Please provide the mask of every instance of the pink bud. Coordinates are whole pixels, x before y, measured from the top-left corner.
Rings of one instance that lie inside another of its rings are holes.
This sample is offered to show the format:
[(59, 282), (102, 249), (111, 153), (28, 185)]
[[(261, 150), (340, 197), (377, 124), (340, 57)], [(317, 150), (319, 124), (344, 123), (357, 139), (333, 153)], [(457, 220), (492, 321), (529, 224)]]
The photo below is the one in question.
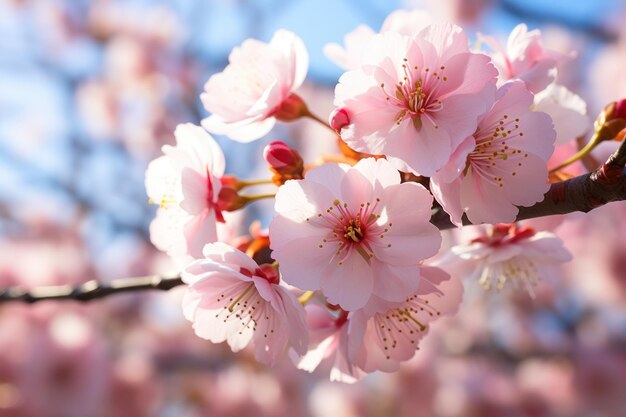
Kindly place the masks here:
[(248, 202), (247, 198), (239, 195), (236, 189), (228, 187), (222, 187), (218, 197), (217, 206), (220, 211), (234, 211), (239, 209), (245, 206)]
[(279, 120), (285, 122), (292, 121), (309, 114), (309, 110), (303, 100), (296, 94), (292, 93), (289, 97), (287, 97), (275, 111), (274, 116)]
[(329, 120), (330, 125), (333, 130), (340, 132), (342, 128), (350, 124), (350, 118), (346, 109), (342, 108), (336, 108), (331, 114)]
[(241, 187), (240, 183), (237, 177), (233, 175), (229, 174), (224, 174), (220, 179), (220, 181), (223, 187), (227, 187), (232, 188), (238, 191)]
[(613, 117), (616, 118), (625, 118), (626, 120), (626, 99), (621, 99), (615, 103), (615, 105)]
[(292, 171), (295, 169), (301, 169), (303, 161), (298, 152), (294, 150), (281, 141), (273, 141), (264, 148), (263, 156), (267, 163), (274, 169), (279, 172), (286, 171)]

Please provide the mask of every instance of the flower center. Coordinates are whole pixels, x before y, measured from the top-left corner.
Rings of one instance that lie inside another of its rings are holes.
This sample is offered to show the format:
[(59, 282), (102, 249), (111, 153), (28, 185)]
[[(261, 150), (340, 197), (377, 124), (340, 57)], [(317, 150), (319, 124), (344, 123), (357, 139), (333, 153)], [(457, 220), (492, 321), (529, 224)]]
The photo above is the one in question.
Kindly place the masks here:
[(216, 311), (215, 318), (220, 319), (225, 323), (230, 322), (238, 322), (238, 334), (241, 335), (246, 331), (259, 331), (263, 332), (264, 337), (269, 337), (274, 333), (274, 329), (276, 325), (272, 307), (261, 296), (253, 283), (240, 282), (229, 287), (225, 288), (215, 301), (223, 307)]
[(355, 219), (351, 219), (348, 224), (344, 229), (345, 232), (344, 235), (345, 238), (350, 239), (354, 242), (359, 243), (364, 237), (364, 232), (361, 227), (361, 220), (359, 216)]
[(516, 165), (519, 170), (523, 165), (523, 158), (527, 158), (529, 154), (521, 152), (522, 150), (510, 147), (507, 142), (515, 138), (522, 138), (525, 134), (520, 128), (520, 118), (511, 119), (506, 113), (502, 117), (490, 125), (481, 127), (476, 132), (474, 136), (476, 140), (476, 147), (468, 156), (464, 174), (465, 176), (471, 167), (476, 174), (482, 177), (488, 182), (492, 183), (500, 187), (504, 187), (508, 176), (516, 176), (518, 171), (511, 171), (511, 165), (510, 160), (505, 167), (505, 162), (512, 158), (517, 159)]
[(395, 124), (400, 125), (406, 118), (410, 118), (416, 130), (420, 130), (423, 122), (422, 117), (427, 120), (437, 128), (439, 127), (433, 117), (433, 114), (443, 109), (443, 104), (442, 100), (438, 98), (438, 90), (442, 83), (448, 81), (447, 76), (443, 75), (446, 66), (440, 66), (439, 69), (434, 71), (427, 67), (421, 69), (416, 65), (411, 66), (408, 59), (404, 57), (402, 65), (402, 74), (400, 79), (395, 85), (395, 90), (393, 95), (389, 94), (385, 88), (385, 84), (381, 82), (380, 86), (384, 94), (387, 101), (400, 109), (396, 117)]
[(354, 210), (348, 207), (347, 203), (343, 203), (338, 200), (334, 200), (332, 205), (323, 212), (314, 217), (305, 219), (311, 224), (328, 229), (328, 233), (318, 246), (321, 250), (329, 244), (335, 244), (336, 248), (333, 259), (338, 259), (338, 265), (342, 265), (352, 252), (356, 252), (369, 264), (374, 255), (373, 246), (379, 246), (390, 247), (390, 244), (386, 245), (381, 241), (392, 226), (391, 222), (385, 226), (376, 223), (380, 217), (379, 210), (380, 199), (378, 197), (374, 204), (367, 202), (360, 204), (358, 210)]
[(403, 345), (409, 344), (418, 349), (417, 343), (427, 329), (428, 322), (434, 318), (440, 316), (440, 312), (429, 304), (428, 300), (421, 298), (416, 294), (407, 298), (404, 304), (397, 308), (390, 310), (383, 314), (379, 313), (374, 316), (379, 342), (385, 351), (386, 359), (390, 359), (398, 344)]
[(536, 234), (535, 230), (531, 227), (527, 226), (518, 227), (516, 223), (511, 224), (500, 224), (494, 225), (486, 236), (480, 236), (471, 240), (470, 243), (479, 243), (493, 248), (508, 244), (513, 244), (526, 239), (530, 238)]
[(240, 267), (240, 273), (248, 277), (254, 276), (265, 279), (271, 284), (279, 284), (280, 279), (277, 271), (272, 265), (268, 264), (264, 264), (252, 271), (244, 267)]

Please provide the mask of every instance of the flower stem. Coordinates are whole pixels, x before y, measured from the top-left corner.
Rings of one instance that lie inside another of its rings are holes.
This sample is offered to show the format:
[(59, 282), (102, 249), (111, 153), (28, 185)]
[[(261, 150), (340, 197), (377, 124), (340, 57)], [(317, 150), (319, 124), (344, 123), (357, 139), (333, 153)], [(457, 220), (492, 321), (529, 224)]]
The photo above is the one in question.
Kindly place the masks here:
[(273, 183), (272, 179), (260, 179), (258, 180), (239, 180), (237, 184), (240, 189), (243, 188), (250, 186), (253, 186), (267, 184), (273, 184)]
[(326, 122), (311, 112), (307, 110), (307, 113), (304, 115), (324, 126), (330, 130), (336, 135), (336, 133), (334, 129), (332, 129), (330, 125)]
[(302, 294), (298, 299), (298, 301), (301, 303), (299, 304), (305, 305), (310, 301), (315, 294), (315, 291), (313, 291), (309, 290)]
[(249, 196), (245, 196), (246, 202), (248, 203), (259, 200), (267, 198), (274, 198), (276, 194), (274, 193), (269, 193), (267, 194), (262, 194)]
[(553, 173), (562, 169), (570, 165), (571, 164), (580, 160), (586, 156), (601, 142), (596, 134), (595, 134), (588, 143), (574, 155), (565, 161), (549, 171), (549, 173)]

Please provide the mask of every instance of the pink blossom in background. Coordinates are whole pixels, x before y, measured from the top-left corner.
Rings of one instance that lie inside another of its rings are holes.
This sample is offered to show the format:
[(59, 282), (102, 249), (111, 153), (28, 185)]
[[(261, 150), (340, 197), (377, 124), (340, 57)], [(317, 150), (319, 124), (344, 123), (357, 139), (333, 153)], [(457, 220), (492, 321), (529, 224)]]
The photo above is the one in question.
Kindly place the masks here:
[[(350, 70), (358, 68), (362, 62), (364, 56), (367, 52), (370, 42), (375, 33), (369, 26), (363, 24), (344, 36), (344, 46), (334, 43), (324, 45), (324, 52), (327, 57), (337, 65), (343, 69)], [(423, 10), (396, 10), (386, 17), (382, 25), (380, 33), (391, 31), (397, 32), (404, 35), (412, 36), (417, 34), (428, 25), (432, 23), (432, 16), (427, 12)]]
[(371, 298), (397, 303), (418, 288), (420, 273), (419, 263), (437, 252), (441, 243), (441, 233), (430, 221), (432, 197), (424, 187), (415, 183), (400, 183), (399, 173), (384, 159), (365, 158), (352, 167), (342, 164), (328, 163), (308, 171), (304, 180), (290, 180), (280, 187), (276, 196), (275, 215), (270, 225), (270, 242), (273, 258), (279, 262), (281, 275), (286, 282), (304, 290), (321, 290), (330, 303), (339, 305), (345, 310), (354, 310), (364, 307)]
[(24, 360), (17, 378), (18, 384), (24, 396), (23, 407), (26, 416), (73, 417), (96, 416), (100, 410), (105, 409), (111, 377), (109, 352), (106, 345), (91, 322), (77, 311), (71, 312), (53, 308), (51, 316), (43, 319), (41, 323), (30, 322), (31, 330), (30, 342), (25, 352)]
[(372, 314), (365, 309), (354, 312), (349, 317), (349, 353), (357, 366), (367, 372), (379, 370), (387, 372), (397, 371), (401, 363), (412, 358), (418, 348), (419, 342), (427, 333), (431, 322), (443, 316), (455, 314), (462, 300), (463, 287), (459, 279), (453, 278), (441, 269), (434, 267), (423, 267), (418, 289), (403, 302), (390, 309), (383, 309)]
[(183, 300), (183, 312), (186, 318), (193, 323), (193, 327), (197, 336), (218, 343), (226, 341), (233, 351), (237, 352), (253, 341), (255, 356), (258, 361), (273, 365), (286, 351), (288, 342), (297, 354), (305, 354), (308, 341), (308, 337), (303, 309), (296, 298), (286, 289), (280, 286), (278, 275), (274, 267), (267, 265), (259, 265), (241, 251), (220, 242), (206, 245), (204, 252), (205, 258), (196, 261), (186, 267), (182, 274), (183, 281), (189, 285)]
[(223, 152), (213, 138), (200, 127), (187, 123), (178, 126), (175, 132), (177, 146), (166, 145), (162, 148), (164, 155), (151, 162), (146, 172), (145, 182), (148, 195), (153, 202), (160, 205), (157, 215), (150, 227), (150, 237), (153, 244), (173, 257), (181, 257), (189, 255), (195, 258), (201, 257), (202, 249), (206, 243), (218, 241), (216, 221), (224, 221), (221, 212), (217, 206), (221, 185), (220, 178), (224, 175), (225, 164)]
[(355, 383), (366, 374), (351, 361), (348, 355), (348, 327), (347, 312), (343, 311), (338, 315), (332, 313), (327, 309), (316, 304), (306, 305), (307, 319), (307, 324), (310, 336), (310, 343), (308, 352), (297, 360), (297, 367), (308, 372), (312, 372), (324, 362), (330, 364), (330, 380), (348, 383)]
[(533, 96), (521, 81), (512, 81), (499, 88), (495, 104), (481, 119), (474, 134), (466, 138), (454, 153), (445, 167), (431, 178), (431, 192), (449, 215), (453, 223), (460, 226), (463, 212), (474, 225), (480, 223), (513, 222), (518, 212), (518, 205), (529, 206), (543, 199), (543, 195), (549, 189), (547, 163), (554, 149), (555, 133), (550, 117), (544, 113), (531, 111)]
[(513, 30), (508, 38), (506, 46), (502, 45), (496, 38), (489, 36), (480, 36), (480, 40), (493, 50), (491, 54), (494, 63), (498, 69), (501, 83), (513, 79), (520, 79), (524, 81), (531, 92), (537, 93), (545, 88), (556, 79), (557, 65), (568, 57), (564, 55), (544, 48), (541, 38), (541, 31), (537, 29), (529, 31), (525, 24), (519, 24)]
[(224, 71), (213, 75), (206, 83), (201, 98), (206, 110), (213, 114), (203, 121), (202, 126), (212, 133), (226, 135), (232, 139), (243, 142), (249, 142), (265, 135), (272, 129), (276, 120), (275, 114), (281, 106), (304, 81), (308, 68), (308, 54), (301, 39), (291, 32), (284, 30), (278, 30), (269, 44), (249, 38), (239, 47), (234, 48), (229, 57), (229, 64)]
[(368, 46), (367, 56), (360, 68), (343, 74), (335, 90), (335, 106), (345, 109), (351, 122), (340, 131), (342, 139), (354, 150), (371, 154), (384, 154), (398, 169), (428, 176), (432, 175), (445, 164), (463, 139), (475, 131), (479, 116), (489, 109), (493, 101), (497, 71), (486, 55), (469, 52), (467, 38), (460, 27), (449, 24), (430, 25), (413, 38), (390, 31), (373, 37)]
[(449, 253), (438, 261), (437, 265), (447, 270), (451, 269), (462, 273), (463, 277), (469, 280), (477, 280), (487, 290), (494, 288), (501, 290), (506, 286), (526, 290), (533, 298), (535, 293), (534, 288), (543, 277), (547, 277), (554, 273), (553, 267), (572, 259), (570, 252), (564, 247), (561, 239), (549, 232), (537, 232), (529, 227), (518, 228), (515, 224), (509, 225), (495, 225), (490, 233), (474, 239), (468, 244), (454, 246)]
[(591, 120), (587, 114), (587, 106), (585, 101), (581, 97), (569, 90), (564, 86), (553, 83), (535, 95), (534, 102), (534, 110), (547, 113), (552, 119), (556, 133), (556, 144), (563, 144), (591, 132), (592, 126)]

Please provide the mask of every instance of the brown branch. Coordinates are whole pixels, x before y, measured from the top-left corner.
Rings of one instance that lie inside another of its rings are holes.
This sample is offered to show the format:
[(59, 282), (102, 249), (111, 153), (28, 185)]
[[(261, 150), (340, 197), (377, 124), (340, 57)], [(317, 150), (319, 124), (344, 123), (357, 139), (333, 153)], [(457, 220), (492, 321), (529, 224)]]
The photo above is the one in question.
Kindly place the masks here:
[[(520, 220), (574, 212), (588, 212), (609, 202), (626, 200), (626, 142), (622, 142), (618, 150), (596, 171), (553, 184), (542, 201), (530, 207), (519, 207), (519, 213), (516, 220)], [(180, 276), (167, 277), (155, 275), (151, 276), (116, 279), (107, 284), (92, 280), (76, 288), (68, 285), (35, 288), (28, 290), (17, 288), (0, 289), (0, 302), (17, 301), (32, 303), (44, 300), (70, 300), (87, 301), (103, 298), (113, 294), (154, 289), (159, 290), (167, 290), (183, 284)], [(442, 230), (456, 227), (450, 221), (449, 216), (439, 208), (431, 217), (431, 222)], [(464, 215), (463, 222), (466, 226), (471, 224)]]
[(149, 276), (124, 278), (114, 280), (109, 283), (103, 283), (93, 280), (76, 287), (69, 285), (38, 287), (29, 290), (15, 287), (9, 288), (4, 290), (0, 290), (0, 303), (10, 301), (20, 301), (28, 303), (32, 303), (45, 300), (66, 300), (89, 301), (106, 297), (113, 294), (136, 291), (151, 290), (167, 290), (183, 284), (182, 279), (178, 276), (167, 277), (156, 275)]

